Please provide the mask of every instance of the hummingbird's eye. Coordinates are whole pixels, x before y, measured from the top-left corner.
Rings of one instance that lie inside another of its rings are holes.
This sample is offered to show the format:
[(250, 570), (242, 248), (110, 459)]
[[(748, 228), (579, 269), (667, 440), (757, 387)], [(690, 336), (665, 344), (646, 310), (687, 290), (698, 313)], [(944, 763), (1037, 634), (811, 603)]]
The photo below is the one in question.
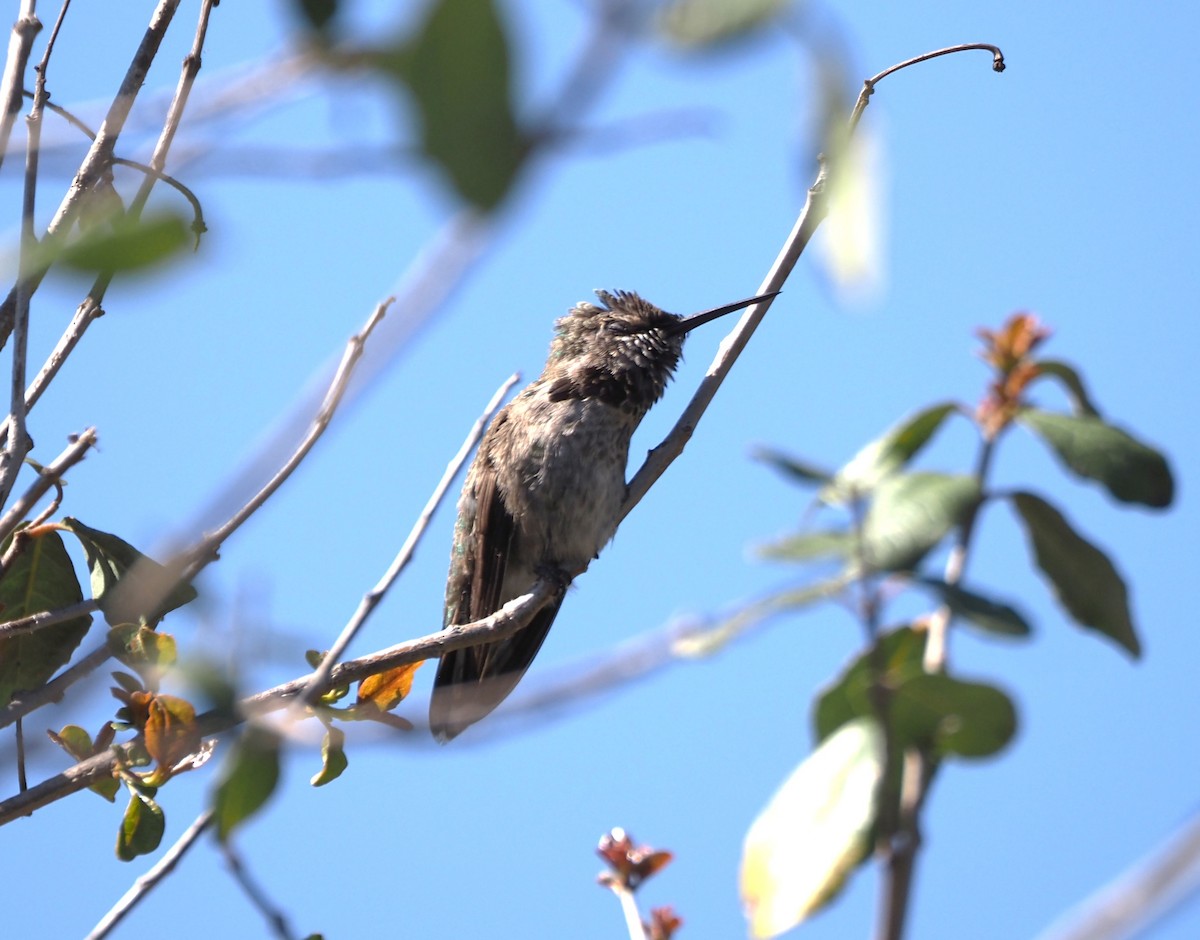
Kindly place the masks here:
[(614, 335), (629, 335), (632, 331), (630, 325), (626, 322), (615, 320), (609, 320), (604, 323), (602, 328), (604, 332)]

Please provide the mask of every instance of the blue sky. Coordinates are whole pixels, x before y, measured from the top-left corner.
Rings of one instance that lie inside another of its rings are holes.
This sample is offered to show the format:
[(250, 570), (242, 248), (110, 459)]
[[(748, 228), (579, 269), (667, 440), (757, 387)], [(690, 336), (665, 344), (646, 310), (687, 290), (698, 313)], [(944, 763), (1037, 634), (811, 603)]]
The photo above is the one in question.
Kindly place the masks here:
[[(864, 118), (885, 162), (886, 286), (869, 305), (843, 307), (811, 254), (801, 264), (681, 457), (572, 591), (526, 685), (533, 689), (676, 617), (715, 614), (798, 578), (794, 570), (754, 560), (749, 547), (796, 527), (808, 498), (747, 456), (765, 443), (835, 466), (905, 413), (945, 397), (975, 402), (986, 380), (972, 331), (1032, 309), (1055, 331), (1046, 352), (1079, 364), (1104, 414), (1170, 453), (1180, 495), (1168, 514), (1119, 508), (1096, 489), (1066, 478), (1040, 445), (1015, 433), (1001, 450), (994, 483), (1044, 492), (1115, 559), (1128, 582), (1146, 657), (1138, 663), (1066, 622), (1031, 566), (1018, 528), (1004, 507), (989, 508), (970, 571), (974, 583), (1015, 599), (1037, 624), (1034, 641), (1017, 646), (956, 634), (950, 656), (959, 673), (1000, 683), (1019, 703), (1019, 736), (998, 759), (946, 768), (927, 812), (912, 924), (913, 936), (1029, 937), (1170, 835), (1197, 810), (1198, 636), (1180, 591), (1195, 575), (1195, 362), (1200, 150), (1184, 84), (1200, 17), (1189, 4), (1161, 5), (1153, 18), (1118, 6), (1089, 16), (1029, 2), (811, 11), (849, 52), (848, 74), (861, 77), (936, 46), (981, 40), (1002, 46), (1009, 70), (997, 77), (982, 52), (936, 61), (884, 82)], [(630, 288), (679, 313), (753, 294), (792, 223), (813, 174), (809, 118), (818, 96), (793, 37), (773, 31), (704, 61), (650, 45), (635, 50), (584, 124), (607, 129), (649, 114), (669, 139), (640, 146), (571, 148), (543, 162), (503, 213), (488, 249), (430, 324), (393, 350), (294, 479), (226, 548), (201, 581), (204, 602), (166, 622), (182, 646), (237, 660), (247, 692), (302, 673), (304, 648), (327, 646), (390, 560), (470, 424), (509, 372), (538, 373), (555, 318), (595, 288)], [(420, 936), (622, 936), (617, 904), (594, 884), (596, 840), (614, 825), (677, 856), (643, 892), (643, 906), (674, 904), (690, 938), (742, 934), (736, 877), (743, 833), (810, 744), (808, 702), (860, 646), (859, 627), (835, 605), (766, 626), (711, 660), (679, 665), (518, 730), (471, 733), (442, 749), (424, 737), (351, 736), (348, 773), (321, 791), (307, 786), (320, 761), (314, 745), (290, 750), (282, 792), (237, 840), (251, 871), (301, 934), (382, 931)], [(115, 284), (100, 319), (30, 424), (42, 459), (58, 453), (67, 434), (96, 424), (102, 446), (69, 477), (67, 512), (160, 553), (251, 491), (250, 465), (283, 415), (296, 415), (375, 304), (393, 290), (454, 205), (423, 168), (312, 179), (255, 161), (260, 172), (233, 172), (234, 156), (254, 148), (333, 147), (395, 138), (395, 104), (373, 85), (308, 83), (266, 108), (184, 127), (179, 146), (207, 156), (173, 168), (201, 197), (211, 230), (195, 260), (140, 282)], [(82, 936), (149, 862), (118, 863), (111, 852), (120, 810), (81, 794), (7, 827), (7, 924), (14, 935)], [(204, 843), (127, 922), (119, 936), (166, 929), (175, 937), (264, 935), (264, 925)], [(49, 73), (53, 99), (93, 117), (116, 85), (149, 9), (96, 10), (73, 7)], [(351, 651), (361, 654), (438, 627), (452, 513), (439, 512), (415, 561)], [(286, 5), (224, 5), (213, 14), (196, 114), (248, 64), (286, 48)], [(523, 4), (515, 17), (522, 100), (545, 100), (582, 39), (581, 4)], [(676, 382), (634, 439), (635, 456), (658, 442), (721, 341), (715, 325), (691, 337)], [(877, 877), (866, 868), (832, 908), (801, 930), (810, 937), (866, 936), (874, 921)], [(82, 296), (80, 283), (52, 281), (35, 302), (31, 359), (40, 363)], [(214, 774), (208, 770), (176, 779), (161, 793), (171, 842), (201, 808)], [(190, 41), (196, 4), (186, 4), (146, 89), (163, 101)], [(102, 676), (81, 703), (30, 719), (28, 737), (73, 720), (95, 727), (111, 709)], [(966, 424), (945, 432), (922, 465), (963, 471), (974, 456)], [(38, 208), (44, 225), (74, 169), (68, 157), (49, 159)], [(1191, 902), (1147, 934), (1178, 939), (1200, 933), (1200, 910)], [(19, 161), (7, 161), (0, 185), (11, 233), (19, 217)], [(426, 666), (401, 714), (423, 719), (432, 669)], [(62, 769), (62, 755), (41, 749), (31, 761), (34, 781)], [(363, 29), (384, 29), (391, 4), (361, 4)]]

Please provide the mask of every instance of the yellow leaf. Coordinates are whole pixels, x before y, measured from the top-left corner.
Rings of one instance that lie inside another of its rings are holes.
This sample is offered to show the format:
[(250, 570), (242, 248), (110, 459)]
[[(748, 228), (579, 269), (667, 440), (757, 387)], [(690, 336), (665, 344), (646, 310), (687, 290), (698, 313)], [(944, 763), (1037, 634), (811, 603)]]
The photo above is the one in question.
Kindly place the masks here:
[(424, 661), (398, 667), (366, 678), (360, 684), (357, 699), (359, 704), (371, 703), (382, 712), (387, 712), (396, 707), (403, 698), (407, 696), (411, 688), (415, 671)]
[(843, 885), (849, 873), (869, 852), (869, 834), (875, 818), (875, 794), (884, 769), (884, 737), (873, 719), (861, 718), (845, 724), (795, 769), (751, 826), (745, 840), (741, 871), (741, 894), (752, 938), (772, 938), (794, 927), (828, 902)]

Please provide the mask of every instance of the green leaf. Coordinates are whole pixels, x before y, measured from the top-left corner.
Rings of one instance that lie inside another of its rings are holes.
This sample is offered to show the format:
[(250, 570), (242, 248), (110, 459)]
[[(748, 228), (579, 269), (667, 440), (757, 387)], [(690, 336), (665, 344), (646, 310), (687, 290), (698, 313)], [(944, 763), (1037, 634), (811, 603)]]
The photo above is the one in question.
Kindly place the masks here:
[(881, 635), (874, 647), (857, 656), (843, 672), (817, 696), (813, 711), (814, 733), (817, 741), (823, 741), (849, 722), (875, 716), (875, 708), (871, 699), (871, 690), (877, 674), (884, 688), (897, 688), (914, 677), (923, 674), (923, 659), (927, 634), (906, 626)]
[(80, 237), (57, 250), (53, 259), (66, 269), (92, 277), (98, 273), (124, 273), (142, 271), (158, 265), (185, 252), (192, 240), (188, 221), (178, 214), (146, 215), (136, 220), (124, 215), (115, 217), (110, 225), (98, 225), (89, 229)]
[(322, 746), (322, 768), (310, 781), (312, 786), (323, 786), (340, 776), (348, 766), (348, 760), (344, 751), (345, 734), (339, 728), (327, 727)]
[(1118, 500), (1159, 508), (1170, 506), (1174, 496), (1174, 479), (1165, 456), (1121, 430), (1095, 417), (1058, 414), (1026, 407), (1016, 418), (1048, 444), (1064, 465), (1080, 477), (1099, 481)]
[(1027, 636), (1032, 632), (1030, 624), (1017, 609), (1005, 603), (935, 578), (918, 577), (913, 582), (935, 592), (956, 616), (988, 633), (1017, 637)]
[(109, 629), (106, 639), (106, 644), (111, 653), (124, 664), (136, 668), (148, 667), (162, 669), (175, 664), (177, 660), (177, 651), (175, 639), (169, 634), (157, 632), (141, 624), (123, 623)]
[(1110, 638), (1136, 658), (1140, 656), (1141, 648), (1132, 620), (1125, 583), (1106, 554), (1077, 533), (1061, 513), (1046, 501), (1031, 493), (1017, 492), (1010, 497), (1023, 523), (1038, 566), (1049, 580), (1060, 604), (1075, 621)]
[(909, 571), (972, 511), (981, 496), (977, 480), (972, 476), (928, 473), (915, 473), (889, 477), (877, 487), (863, 525), (863, 550), (866, 562), (872, 569), (882, 571)]
[(129, 861), (139, 856), (155, 851), (160, 845), (165, 829), (165, 817), (161, 809), (148, 792), (144, 793), (130, 784), (131, 797), (118, 832), (116, 851), (117, 857), (123, 861)]
[(832, 557), (843, 558), (852, 555), (856, 539), (854, 533), (843, 530), (822, 530), (789, 536), (777, 541), (756, 547), (755, 554), (759, 557), (772, 560), (801, 561)]
[(876, 792), (884, 771), (885, 747), (882, 733), (874, 721), (861, 718), (846, 725), (825, 741), (794, 770), (750, 827), (745, 840), (740, 877), (741, 893), (753, 938), (776, 937), (809, 917), (836, 896), (852, 870), (868, 857), (875, 818)]
[(115, 626), (125, 623), (153, 622), (196, 598), (198, 593), (191, 585), (178, 583), (177, 575), (115, 535), (88, 527), (77, 519), (66, 517), (61, 524), (77, 537), (84, 549), (90, 570), (93, 595), (110, 625)]
[(826, 469), (767, 447), (759, 447), (752, 451), (751, 457), (769, 465), (791, 480), (804, 484), (828, 484), (834, 475)]
[(1100, 413), (1088, 394), (1085, 386), (1080, 375), (1073, 367), (1062, 361), (1050, 360), (1040, 360), (1035, 363), (1041, 373), (1058, 379), (1066, 388), (1071, 398), (1076, 414), (1100, 418)]
[(912, 677), (895, 689), (890, 699), (889, 716), (897, 744), (902, 747), (914, 745), (932, 747), (936, 754), (974, 758), (990, 756), (1004, 748), (1015, 734), (1017, 721), (1015, 707), (1004, 692), (991, 685), (963, 681), (944, 674), (920, 674)]
[(495, 0), (437, 0), (431, 5), (429, 15), (411, 38), (377, 52), (372, 63), (386, 76), (404, 83), (414, 99), (420, 119), (423, 151), (447, 176), (460, 197), (484, 211), (496, 207), (512, 187), (527, 149), (517, 122), (511, 94), (510, 45)]
[[(59, 533), (52, 529), (41, 529), (39, 535), (30, 538), (0, 579), (0, 608), (6, 621), (16, 620), (38, 612), (59, 610), (81, 602), (84, 598), (74, 569)], [(84, 615), (30, 632), (0, 639), (0, 703), (7, 704), (18, 691), (37, 689), (67, 663), (89, 628), (92, 617)], [(4, 543), (4, 551), (11, 543), (11, 538)], [(26, 538), (19, 530), (15, 537)]]
[(781, 12), (785, 5), (785, 0), (671, 0), (661, 12), (658, 22), (658, 29), (665, 38), (677, 45), (692, 48), (710, 46), (742, 38)]
[(238, 740), (224, 767), (222, 776), (212, 799), (219, 841), (225, 842), (235, 828), (261, 809), (276, 789), (280, 773), (280, 741), (277, 735), (259, 727), (251, 727)]
[(884, 480), (908, 464), (932, 438), (948, 416), (959, 408), (954, 402), (945, 402), (927, 408), (909, 417), (863, 448), (854, 458), (835, 474), (833, 481), (820, 492), (819, 498), (830, 504), (841, 503), (870, 494)]

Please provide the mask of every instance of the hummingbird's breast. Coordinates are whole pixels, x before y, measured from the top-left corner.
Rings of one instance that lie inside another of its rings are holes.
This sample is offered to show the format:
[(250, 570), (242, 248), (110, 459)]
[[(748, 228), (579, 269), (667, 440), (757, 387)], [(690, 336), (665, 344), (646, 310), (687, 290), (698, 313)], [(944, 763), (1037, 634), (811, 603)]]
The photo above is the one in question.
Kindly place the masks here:
[(569, 399), (554, 401), (544, 395), (534, 394), (514, 400), (508, 424), (513, 432), (509, 440), (510, 453), (498, 463), (501, 469), (498, 483), (521, 534), (516, 540), (528, 556), (521, 560), (533, 567), (549, 564), (570, 571), (585, 567), (613, 536), (626, 490), (625, 474), (630, 440), (637, 423), (636, 416), (595, 399)]

